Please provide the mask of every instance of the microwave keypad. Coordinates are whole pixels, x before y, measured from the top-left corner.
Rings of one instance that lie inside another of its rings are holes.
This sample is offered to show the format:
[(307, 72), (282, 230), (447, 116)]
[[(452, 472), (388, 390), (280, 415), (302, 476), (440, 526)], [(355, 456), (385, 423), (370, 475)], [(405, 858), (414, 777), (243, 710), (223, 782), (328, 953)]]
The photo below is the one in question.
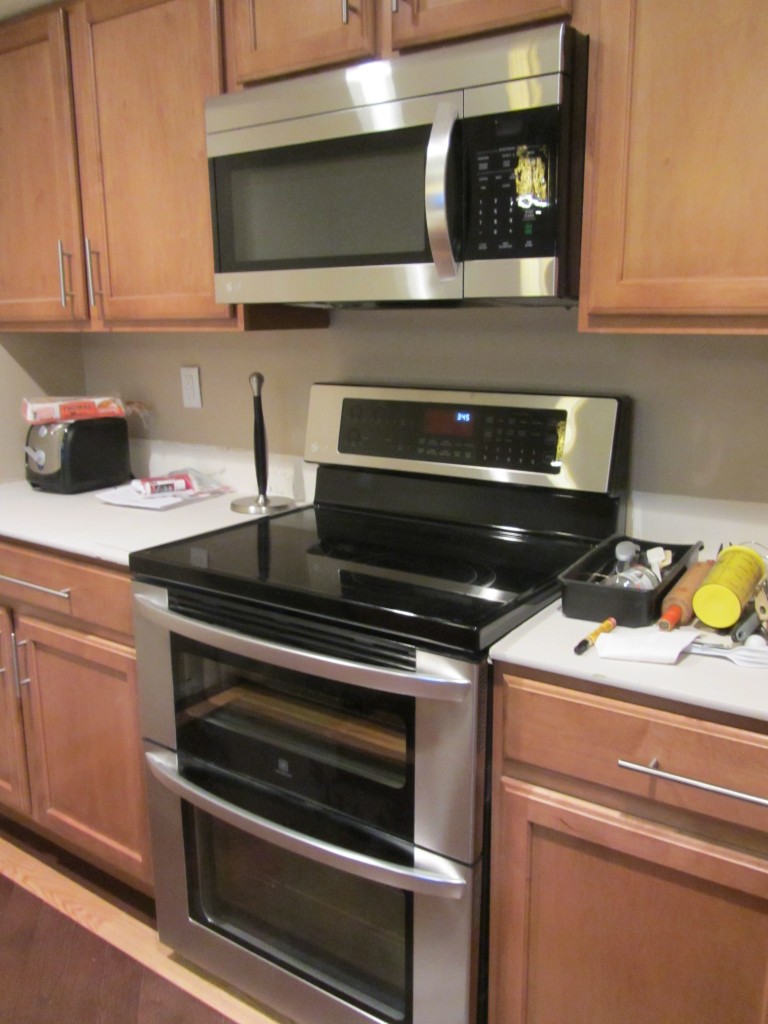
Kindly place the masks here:
[(545, 145), (521, 145), (478, 152), (474, 155), (473, 184), (470, 206), (469, 258), (516, 258), (554, 254), (550, 204), (551, 188), (548, 150)]

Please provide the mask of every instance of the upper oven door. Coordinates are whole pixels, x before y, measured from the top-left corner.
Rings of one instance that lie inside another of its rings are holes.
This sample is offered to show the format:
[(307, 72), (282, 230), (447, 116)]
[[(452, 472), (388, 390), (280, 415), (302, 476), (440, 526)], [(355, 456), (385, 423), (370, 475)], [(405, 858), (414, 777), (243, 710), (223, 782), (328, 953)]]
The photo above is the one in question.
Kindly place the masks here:
[(454, 92), (356, 107), (245, 128), (211, 131), (214, 115), (209, 111), (208, 149), (216, 256), (215, 293), (220, 302), (359, 302), (461, 299), (462, 164), (460, 130), (464, 94)]
[(418, 656), (414, 672), (380, 668), (282, 646), (192, 619), (168, 609), (165, 589), (135, 582), (135, 625), (143, 737), (178, 753), (180, 769), (195, 784), (235, 806), (285, 827), (296, 827), (325, 841), (329, 824), (345, 832), (345, 845), (363, 850), (384, 835), (471, 865), (482, 851), (488, 667), (436, 656)]

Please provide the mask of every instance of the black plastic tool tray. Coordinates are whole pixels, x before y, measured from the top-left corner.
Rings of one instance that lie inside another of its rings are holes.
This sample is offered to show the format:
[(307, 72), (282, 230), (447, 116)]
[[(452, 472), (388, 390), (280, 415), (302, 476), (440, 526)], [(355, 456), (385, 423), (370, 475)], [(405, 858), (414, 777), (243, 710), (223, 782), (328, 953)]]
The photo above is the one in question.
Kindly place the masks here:
[[(684, 573), (687, 568), (698, 560), (698, 554), (703, 546), (701, 541), (689, 546), (651, 542), (617, 534), (598, 545), (558, 576), (562, 589), (562, 611), (568, 617), (598, 621), (613, 616), (619, 625), (637, 627), (651, 624), (658, 619), (663, 598)], [(672, 563), (664, 570), (662, 581), (652, 590), (639, 590), (605, 585), (600, 580), (613, 572), (616, 564), (615, 547), (621, 540), (630, 540), (639, 546), (641, 552), (659, 546), (672, 553)]]

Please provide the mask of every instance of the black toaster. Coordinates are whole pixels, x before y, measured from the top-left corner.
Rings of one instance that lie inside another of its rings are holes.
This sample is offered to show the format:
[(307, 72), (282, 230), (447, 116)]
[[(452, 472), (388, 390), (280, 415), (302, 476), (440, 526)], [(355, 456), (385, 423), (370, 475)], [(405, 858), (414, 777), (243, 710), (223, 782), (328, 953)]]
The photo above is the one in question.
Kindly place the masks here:
[(32, 487), (48, 492), (71, 494), (119, 485), (131, 479), (127, 423), (124, 417), (103, 417), (32, 425), (28, 430), (25, 448), (25, 464), (26, 478)]

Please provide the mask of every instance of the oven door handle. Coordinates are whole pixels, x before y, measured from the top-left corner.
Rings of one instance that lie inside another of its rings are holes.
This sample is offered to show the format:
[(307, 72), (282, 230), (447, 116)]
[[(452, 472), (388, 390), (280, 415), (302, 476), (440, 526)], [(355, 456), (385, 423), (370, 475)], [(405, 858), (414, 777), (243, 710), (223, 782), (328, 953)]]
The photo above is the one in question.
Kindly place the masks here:
[(382, 669), (314, 653), (310, 653), (244, 635), (219, 626), (213, 626), (181, 615), (167, 609), (153, 595), (136, 590), (134, 594), (135, 608), (143, 618), (169, 631), (199, 642), (254, 660), (259, 660), (278, 667), (309, 674), (359, 687), (421, 699), (425, 698), (459, 702), (472, 693), (472, 682), (457, 670), (455, 676), (418, 670), (414, 673), (401, 672), (393, 669)]
[(420, 848), (417, 852), (419, 864), (414, 868), (394, 864), (328, 843), (292, 830), (230, 804), (179, 775), (177, 754), (169, 751), (148, 751), (145, 755), (151, 772), (158, 782), (176, 795), (219, 820), (241, 831), (316, 862), (371, 881), (418, 894), (458, 899), (466, 894), (467, 883), (460, 873), (462, 866)]

